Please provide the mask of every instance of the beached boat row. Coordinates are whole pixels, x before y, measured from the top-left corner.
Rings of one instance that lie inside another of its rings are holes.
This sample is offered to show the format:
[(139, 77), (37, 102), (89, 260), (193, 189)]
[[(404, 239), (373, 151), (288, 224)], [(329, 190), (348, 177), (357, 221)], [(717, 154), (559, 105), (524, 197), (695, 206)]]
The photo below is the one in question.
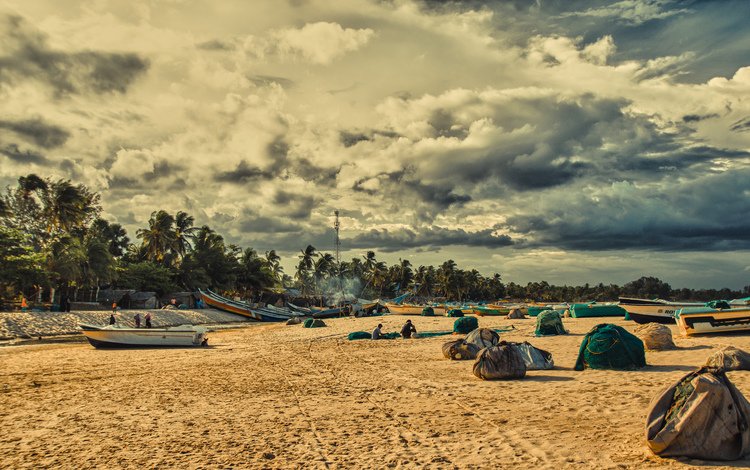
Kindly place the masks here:
[(82, 332), (92, 346), (99, 348), (121, 348), (144, 347), (179, 347), (206, 346), (208, 342), (207, 331), (203, 326), (185, 325), (163, 328), (132, 328), (115, 325), (99, 326), (87, 324), (79, 324)]

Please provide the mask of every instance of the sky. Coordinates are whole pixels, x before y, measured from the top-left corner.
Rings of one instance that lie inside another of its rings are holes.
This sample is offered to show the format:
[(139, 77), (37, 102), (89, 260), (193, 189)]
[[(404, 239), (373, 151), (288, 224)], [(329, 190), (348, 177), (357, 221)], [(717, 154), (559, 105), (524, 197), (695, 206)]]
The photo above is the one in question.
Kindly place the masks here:
[(620, 283), (654, 275), (676, 287), (739, 289), (750, 284), (750, 47), (750, 2), (743, 0), (624, 0), (593, 2), (578, 0), (496, 1), (324, 0), (4, 0), (0, 15), (0, 184), (3, 188), (27, 173), (73, 180), (101, 193), (105, 219), (125, 225), (132, 240), (154, 210), (186, 211), (239, 246), (279, 252), (290, 275), (300, 250), (310, 244), (322, 251), (334, 250), (333, 213), (340, 210), (342, 255), (345, 260), (373, 249), (388, 264), (406, 258), (416, 266), (455, 260), (459, 266), (519, 283), (545, 280), (553, 284)]

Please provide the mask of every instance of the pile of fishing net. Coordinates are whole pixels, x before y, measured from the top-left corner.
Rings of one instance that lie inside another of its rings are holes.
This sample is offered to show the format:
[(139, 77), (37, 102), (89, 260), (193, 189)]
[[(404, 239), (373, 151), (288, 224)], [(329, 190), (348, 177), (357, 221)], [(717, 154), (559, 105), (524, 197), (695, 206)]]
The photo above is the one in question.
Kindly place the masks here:
[(495, 331), (488, 328), (476, 328), (468, 333), (465, 339), (466, 342), (474, 345), (479, 349), (495, 346), (500, 342), (500, 335)]
[(665, 325), (651, 322), (636, 327), (634, 331), (636, 335), (642, 340), (646, 349), (651, 350), (664, 350), (677, 349), (673, 341), (671, 329)]
[(509, 312), (506, 318), (509, 319), (522, 319), (526, 318), (522, 310), (518, 308), (514, 308), (509, 311)]
[(462, 310), (458, 309), (452, 309), (447, 312), (446, 316), (451, 317), (464, 317), (464, 314)]
[(717, 309), (731, 309), (731, 306), (727, 301), (723, 300), (713, 300), (715, 301), (710, 301), (706, 303), (705, 302), (705, 306), (710, 308)]
[(508, 343), (503, 341), (494, 346), (482, 349), (479, 353), (473, 366), (473, 372), (475, 376), (484, 380), (492, 380), (499, 379), (503, 380), (523, 378), (526, 374), (526, 366), (522, 356), (517, 346), (512, 343)]
[(724, 369), (728, 371), (735, 370), (750, 370), (750, 354), (733, 346), (727, 346), (717, 351), (707, 358), (705, 365)]
[(443, 356), (452, 360), (468, 360), (475, 359), (481, 349), (474, 344), (470, 343), (463, 339), (446, 342), (442, 347)]
[(462, 317), (455, 320), (453, 330), (454, 333), (462, 334), (466, 334), (479, 327), (477, 318), (472, 316), (467, 317)]
[(421, 313), (421, 316), (435, 316), (434, 310), (432, 307), (428, 306), (426, 307), (424, 307)]
[(558, 335), (567, 334), (567, 332), (564, 328), (561, 317), (559, 312), (552, 310), (546, 310), (539, 313), (537, 316), (535, 335), (539, 336)]
[(301, 318), (299, 316), (295, 316), (290, 318), (286, 321), (286, 325), (292, 325), (301, 324), (302, 322)]
[(646, 422), (646, 437), (649, 448), (656, 454), (662, 457), (687, 457), (708, 460), (736, 460), (750, 454), (750, 404), (742, 394), (726, 376), (723, 368), (704, 367), (696, 371), (689, 373), (655, 397), (650, 404)]
[[(412, 334), (412, 338), (418, 339), (449, 335), (454, 333), (451, 331), (426, 331)], [(356, 331), (348, 334), (348, 340), (352, 340), (371, 339), (372, 334), (364, 331)], [(396, 339), (401, 337), (400, 333), (396, 332), (392, 332), (388, 333), (381, 333), (379, 340), (380, 339)]]
[(305, 320), (303, 324), (304, 328), (312, 328), (325, 327), (326, 325), (322, 320), (313, 318), (309, 318)]
[(619, 326), (605, 323), (596, 326), (586, 334), (581, 344), (575, 366), (575, 370), (581, 371), (585, 368), (600, 369), (629, 370), (641, 368), (646, 365), (644, 344), (640, 339)]

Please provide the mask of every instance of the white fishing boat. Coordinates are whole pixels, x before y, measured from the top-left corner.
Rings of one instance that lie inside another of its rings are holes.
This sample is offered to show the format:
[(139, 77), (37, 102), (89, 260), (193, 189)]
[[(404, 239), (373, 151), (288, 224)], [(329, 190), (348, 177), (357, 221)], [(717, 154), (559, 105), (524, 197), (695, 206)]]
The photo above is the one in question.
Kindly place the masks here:
[(705, 303), (687, 302), (672, 302), (661, 299), (640, 299), (636, 298), (620, 297), (619, 304), (629, 315), (632, 320), (639, 324), (653, 322), (665, 324), (675, 323), (675, 314), (679, 309), (693, 307), (703, 307)]
[(724, 332), (750, 331), (750, 307), (743, 308), (723, 309), (717, 309), (706, 307), (697, 307), (695, 308), (684, 308), (679, 310), (676, 314), (676, 322), (682, 333), (687, 336), (698, 334)]
[(79, 324), (82, 332), (93, 346), (97, 348), (159, 347), (183, 347), (206, 346), (208, 341), (207, 331), (203, 326), (185, 325), (163, 328), (139, 328), (121, 327), (117, 325), (100, 326), (85, 324)]

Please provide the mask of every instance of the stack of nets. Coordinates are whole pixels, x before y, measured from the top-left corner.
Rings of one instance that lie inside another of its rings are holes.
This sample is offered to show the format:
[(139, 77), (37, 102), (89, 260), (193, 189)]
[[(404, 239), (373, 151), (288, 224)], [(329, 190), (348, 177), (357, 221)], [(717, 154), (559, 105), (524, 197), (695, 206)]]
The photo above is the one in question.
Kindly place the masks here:
[(509, 311), (509, 312), (506, 318), (509, 319), (523, 319), (526, 317), (525, 316), (522, 310), (518, 308), (514, 308)]
[(688, 374), (667, 388), (654, 398), (649, 406), (646, 423), (646, 437), (649, 448), (656, 454), (662, 457), (687, 457), (708, 460), (736, 460), (750, 454), (750, 404), (742, 394), (726, 376), (723, 368), (704, 367)]
[(465, 339), (466, 342), (474, 345), (479, 349), (495, 346), (500, 342), (500, 335), (495, 331), (488, 328), (476, 328), (468, 333)]
[(503, 341), (497, 345), (487, 348), (481, 350), (478, 355), (473, 367), (473, 372), (475, 376), (484, 380), (505, 379), (514, 379), (523, 378), (526, 373), (526, 366), (522, 356), (515, 344), (511, 343), (507, 343)]
[(567, 334), (567, 332), (564, 328), (559, 312), (552, 310), (546, 310), (539, 313), (537, 317), (537, 321), (535, 333), (537, 336), (558, 335)]
[(421, 316), (435, 316), (434, 310), (432, 307), (428, 306), (426, 307), (424, 307), (421, 313)]
[(478, 328), (478, 321), (476, 317), (470, 316), (472, 317), (462, 317), (455, 320), (454, 325), (453, 332), (460, 334), (466, 334), (477, 328)]
[(463, 317), (464, 315), (463, 311), (459, 309), (452, 309), (447, 312), (446, 316), (451, 317)]
[(304, 321), (304, 325), (303, 323), (304, 328), (312, 328), (325, 327), (326, 325), (323, 321), (319, 319), (309, 318)]
[(664, 350), (677, 349), (672, 338), (672, 332), (668, 326), (654, 322), (641, 325), (635, 328), (635, 333), (643, 342), (646, 349), (651, 350)]
[(641, 368), (646, 365), (644, 344), (640, 339), (619, 326), (611, 324), (599, 324), (586, 334), (581, 344), (578, 357), (574, 369), (580, 371), (585, 368), (600, 369), (629, 370)]
[(728, 370), (750, 370), (750, 354), (732, 346), (727, 346), (715, 352), (707, 359), (705, 366), (709, 366), (721, 368)]
[(452, 360), (468, 360), (475, 359), (481, 349), (475, 345), (464, 340), (460, 339), (461, 340), (456, 340), (445, 343), (442, 347), (443, 355)]

